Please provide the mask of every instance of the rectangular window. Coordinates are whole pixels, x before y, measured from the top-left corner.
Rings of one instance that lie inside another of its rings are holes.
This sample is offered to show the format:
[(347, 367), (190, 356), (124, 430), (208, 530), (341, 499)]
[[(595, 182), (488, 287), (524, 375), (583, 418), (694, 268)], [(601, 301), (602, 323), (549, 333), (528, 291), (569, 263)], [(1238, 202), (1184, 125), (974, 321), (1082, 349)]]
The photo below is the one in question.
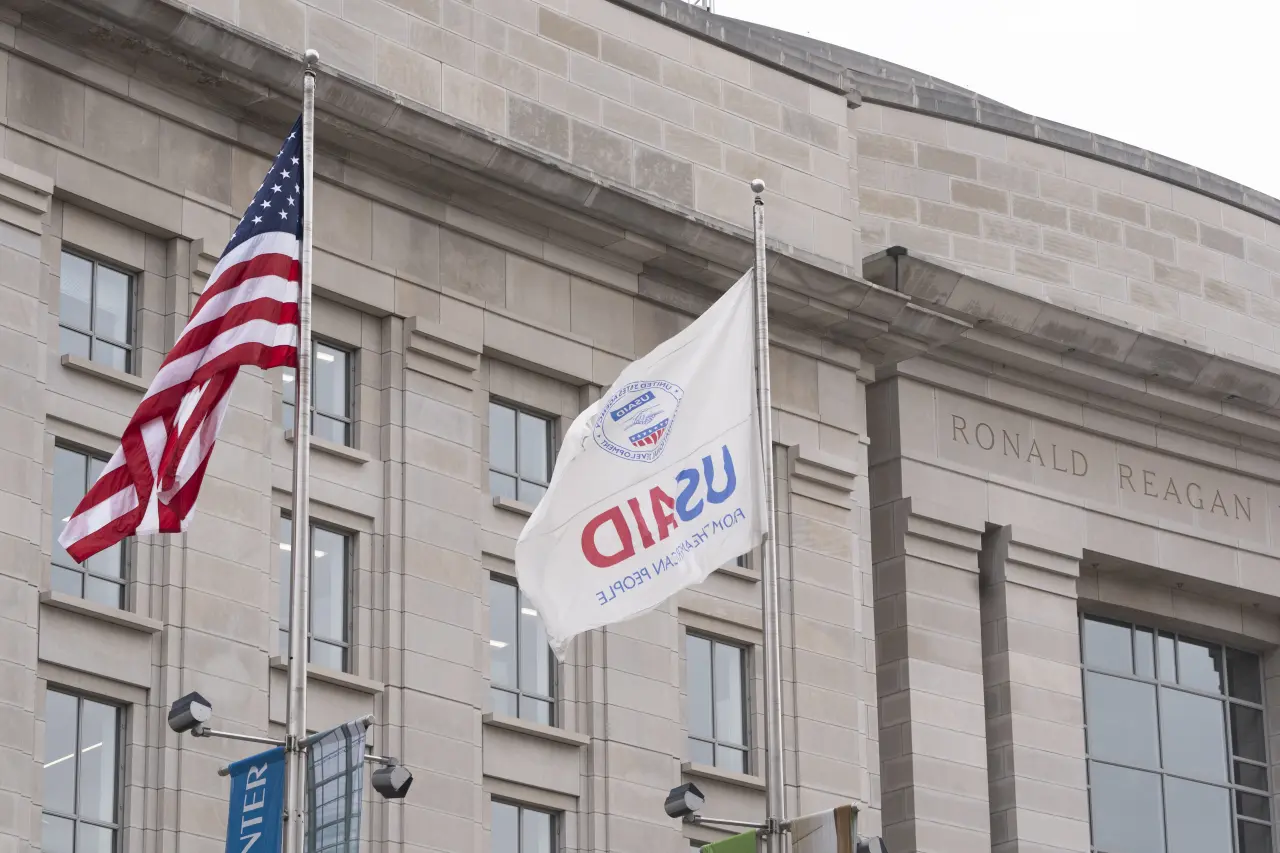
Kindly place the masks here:
[[(313, 345), (312, 436), (345, 446), (351, 446), (353, 440), (352, 429), (352, 417), (353, 353), (316, 340)], [(284, 388), (284, 430), (295, 429), (295, 369), (286, 367), (283, 374)]]
[(63, 251), (61, 258), (59, 325), (60, 353), (80, 356), (127, 373), (132, 369), (133, 325), (132, 318), (134, 281), (133, 276), (89, 259)]
[(101, 473), (107, 460), (95, 455), (58, 445), (55, 449), (53, 476), (53, 553), (51, 573), (51, 587), (54, 591), (86, 599), (109, 607), (122, 608), (124, 604), (124, 585), (126, 577), (126, 550), (123, 542), (113, 545), (90, 558), (83, 565), (75, 563), (57, 541), (72, 513)]
[(554, 430), (550, 419), (492, 401), (489, 408), (489, 478), (491, 495), (532, 504), (538, 503), (547, 488), (554, 461), (553, 437)]
[[(346, 671), (349, 663), (349, 590), (352, 547), (351, 535), (312, 523), (311, 530), (310, 625), (309, 662), (338, 671)], [(291, 561), (292, 519), (282, 515), (278, 529), (278, 575), (280, 586), (279, 614), (279, 654), (287, 659), (289, 649), (289, 628), (291, 609)]]
[(506, 802), (492, 801), (491, 848), (492, 853), (554, 853), (557, 843), (558, 815)]
[(120, 754), (122, 716), (120, 708), (49, 689), (46, 695), (44, 750), (43, 850), (47, 853), (113, 853), (118, 847), (119, 822)]
[(692, 762), (743, 773), (748, 771), (747, 705), (745, 685), (746, 651), (743, 647), (688, 633), (685, 642), (688, 704), (689, 746)]
[(537, 611), (515, 584), (492, 577), (489, 583), (491, 691), (494, 712), (524, 719), (554, 726), (555, 664), (545, 629)]
[(1092, 840), (1093, 850), (1141, 853), (1198, 853), (1204, 850), (1270, 853), (1272, 832), (1260, 659), (1254, 654), (1139, 625), (1084, 616), (1081, 631)]

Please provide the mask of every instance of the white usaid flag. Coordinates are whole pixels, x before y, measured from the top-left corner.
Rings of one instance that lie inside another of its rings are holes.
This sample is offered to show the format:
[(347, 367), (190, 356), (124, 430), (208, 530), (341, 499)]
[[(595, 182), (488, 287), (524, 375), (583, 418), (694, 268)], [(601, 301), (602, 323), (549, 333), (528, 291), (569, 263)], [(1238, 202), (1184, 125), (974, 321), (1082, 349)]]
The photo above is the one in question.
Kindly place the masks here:
[(579, 633), (642, 614), (759, 544), (767, 527), (754, 376), (753, 290), (750, 272), (685, 330), (626, 368), (602, 399), (578, 416), (565, 436), (549, 488), (521, 533), (514, 553), (520, 586), (542, 616), (553, 650), (561, 658), (568, 641)]

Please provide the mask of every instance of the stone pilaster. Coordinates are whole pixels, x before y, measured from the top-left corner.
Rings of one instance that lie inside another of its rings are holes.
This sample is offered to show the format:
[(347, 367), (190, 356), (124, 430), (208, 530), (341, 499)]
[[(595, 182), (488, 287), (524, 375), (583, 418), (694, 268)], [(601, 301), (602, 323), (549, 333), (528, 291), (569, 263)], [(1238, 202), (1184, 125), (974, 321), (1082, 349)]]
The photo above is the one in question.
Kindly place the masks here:
[(984, 538), (981, 562), (983, 586), (982, 607), (992, 839), (992, 850), (1007, 853), (1089, 850), (1090, 838), (1085, 762), (1076, 583), (1079, 573), (1080, 547), (1011, 526), (990, 529)]
[(901, 498), (872, 509), (874, 561), (882, 771), (882, 816), (885, 841), (893, 851), (947, 851), (951, 853), (989, 853), (990, 839), (978, 558), (981, 545), (981, 532), (952, 519), (942, 506), (914, 511), (912, 498)]
[[(387, 838), (409, 849), (428, 847), (468, 853), (485, 849), (482, 755), (483, 682), (475, 676), (485, 655), (479, 513), (481, 454), (481, 405), (478, 380), (482, 347), (478, 307), (455, 303), (471, 322), (440, 322), (420, 316), (403, 323), (403, 387), (388, 390), (392, 458), (404, 460), (387, 464), (387, 494), (402, 496), (388, 512), (387, 537), (402, 544), (403, 554), (391, 554), (387, 628), (402, 651), (388, 655), (385, 740), (388, 752), (401, 756), (415, 774), (413, 797), (388, 813)], [(389, 352), (387, 363), (398, 359)]]
[(49, 178), (0, 158), (0, 429), (5, 447), (0, 456), (0, 580), (0, 736), (0, 850), (24, 850), (39, 844), (39, 799), (43, 736), (37, 713), (37, 681), (39, 588), (43, 571), (43, 459), (47, 325), (42, 321), (48, 310), (44, 284), (49, 272), (42, 255), (42, 240), (53, 187)]

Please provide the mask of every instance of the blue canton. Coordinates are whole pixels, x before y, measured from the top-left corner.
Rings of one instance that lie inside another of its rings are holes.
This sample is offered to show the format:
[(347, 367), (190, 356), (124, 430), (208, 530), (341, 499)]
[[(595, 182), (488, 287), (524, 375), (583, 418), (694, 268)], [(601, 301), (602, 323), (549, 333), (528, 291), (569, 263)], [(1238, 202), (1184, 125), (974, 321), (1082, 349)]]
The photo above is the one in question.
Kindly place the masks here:
[(281, 231), (294, 234), (300, 241), (302, 232), (302, 196), (301, 185), (302, 153), (302, 120), (299, 116), (223, 252), (225, 254), (248, 239), (268, 232)]

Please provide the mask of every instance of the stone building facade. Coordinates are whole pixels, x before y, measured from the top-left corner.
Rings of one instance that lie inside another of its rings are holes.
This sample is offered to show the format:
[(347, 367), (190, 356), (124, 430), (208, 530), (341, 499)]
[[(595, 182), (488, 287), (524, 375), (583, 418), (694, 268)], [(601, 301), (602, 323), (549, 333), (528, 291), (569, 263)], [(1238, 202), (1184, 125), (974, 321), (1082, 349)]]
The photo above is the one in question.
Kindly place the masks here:
[(787, 798), (792, 815), (856, 802), (863, 829), (898, 851), (1271, 851), (1272, 743), (1280, 700), (1280, 202), (1184, 164), (1018, 112), (946, 83), (842, 49), (655, 0), (0, 0), (0, 639), (0, 851), (207, 853), (223, 848), (227, 785), (215, 772), (244, 749), (170, 733), (166, 706), (193, 689), (212, 699), (221, 726), (258, 734), (282, 733), (292, 385), (280, 371), (242, 373), (189, 533), (136, 540), (80, 569), (58, 550), (54, 534), (131, 415), (299, 107), (302, 49), (320, 50), (315, 265), (318, 384), (313, 470), (314, 561), (310, 729), (374, 713), (373, 748), (409, 763), (417, 780), (403, 803), (367, 796), (366, 849), (515, 853), (676, 850), (720, 836), (664, 817), (667, 789), (695, 780), (715, 815), (749, 820), (763, 812), (759, 582), (750, 556), (648, 616), (576, 639), (562, 666), (548, 658), (535, 612), (514, 588), (513, 542), (544, 485), (563, 429), (632, 361), (687, 324), (752, 263), (750, 178), (766, 179), (783, 610)]

